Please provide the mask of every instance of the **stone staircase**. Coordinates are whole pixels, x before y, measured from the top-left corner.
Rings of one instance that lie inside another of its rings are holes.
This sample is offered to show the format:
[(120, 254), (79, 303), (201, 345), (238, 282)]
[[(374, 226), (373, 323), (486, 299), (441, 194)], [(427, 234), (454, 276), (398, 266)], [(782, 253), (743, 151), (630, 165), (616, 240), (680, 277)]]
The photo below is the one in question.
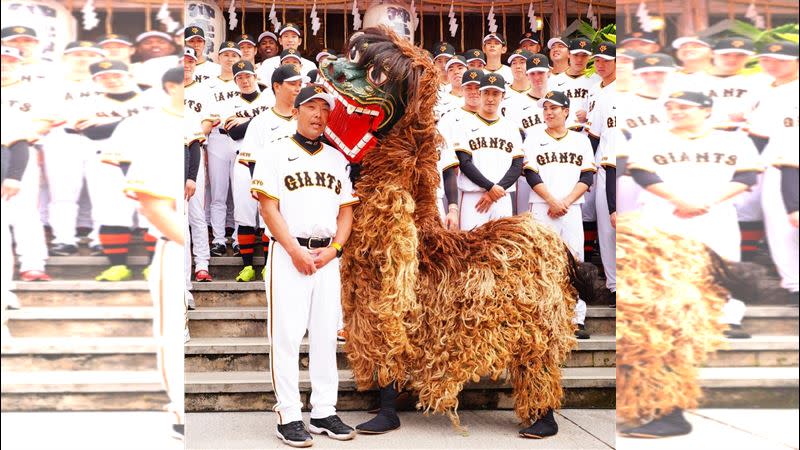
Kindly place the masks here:
[(115, 283), (95, 282), (92, 278), (108, 265), (106, 257), (50, 257), (47, 270), (58, 282), (17, 282), (16, 291), (22, 309), (9, 311), (9, 328), (12, 338), (2, 340), (2, 411), (115, 411), (119, 410), (162, 411), (168, 400), (157, 369), (155, 341), (152, 336), (152, 301), (141, 271), (147, 263), (146, 257), (132, 256), (132, 267), (138, 280)]

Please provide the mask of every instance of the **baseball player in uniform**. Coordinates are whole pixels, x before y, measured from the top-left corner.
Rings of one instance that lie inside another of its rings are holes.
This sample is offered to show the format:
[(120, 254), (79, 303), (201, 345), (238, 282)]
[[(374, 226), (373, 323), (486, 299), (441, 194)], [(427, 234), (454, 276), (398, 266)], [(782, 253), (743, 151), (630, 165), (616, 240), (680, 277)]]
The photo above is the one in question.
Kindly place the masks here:
[(468, 67), (468, 69), (475, 69), (483, 71), (485, 67), (486, 63), (486, 58), (485, 54), (482, 50), (476, 49), (470, 49), (463, 54), (465, 57)]
[[(756, 174), (763, 170), (755, 146), (734, 133), (712, 129), (707, 120), (710, 116), (713, 102), (706, 94), (698, 92), (679, 91), (666, 98), (665, 105), (671, 127), (654, 127), (635, 135), (629, 145), (637, 151), (630, 156), (629, 167), (633, 177), (646, 191), (641, 196), (643, 218), (662, 230), (703, 242), (728, 261), (739, 261), (741, 236), (735, 208), (731, 200), (756, 183)], [(731, 298), (724, 307), (722, 322), (730, 325), (727, 336), (737, 338), (750, 337), (741, 328), (741, 320), (744, 314), (744, 303)]]
[(257, 50), (256, 49), (256, 43), (253, 36), (246, 34), (242, 34), (237, 41), (238, 46), (242, 52), (242, 60), (249, 61), (255, 68), (256, 64), (255, 58)]
[(633, 74), (634, 59), (644, 55), (639, 52), (622, 48), (618, 48), (617, 51), (616, 66), (616, 78), (617, 92), (621, 94), (629, 93), (638, 89), (638, 84), (637, 79)]
[(459, 108), (463, 103), (463, 90), (461, 84), (462, 77), (467, 68), (466, 59), (460, 55), (456, 55), (448, 60), (445, 66), (445, 71), (447, 79), (449, 83), (449, 87), (440, 93), (439, 100), (434, 110), (437, 118), (441, 120), (441, 116), (453, 109)]
[(541, 50), (541, 45), (537, 38), (535, 34), (531, 32), (525, 32), (521, 37), (519, 43), (519, 48), (527, 51), (533, 54), (539, 54)]
[(674, 74), (671, 78), (668, 90), (672, 92), (679, 90), (688, 90), (693, 85), (698, 86), (694, 83), (706, 83), (708, 72), (712, 70), (712, 43), (705, 39), (693, 36), (684, 36), (676, 39), (672, 42), (672, 46), (675, 50), (676, 57), (681, 63), (681, 67)]
[(280, 50), (278, 44), (278, 38), (272, 31), (263, 31), (258, 37), (257, 55), (258, 67), (259, 69), (263, 62), (274, 56), (278, 55)]
[(513, 79), (506, 93), (506, 101), (511, 98), (525, 95), (530, 88), (530, 83), (527, 76), (526, 62), (529, 57), (533, 56), (533, 54), (523, 49), (517, 49), (509, 56), (508, 61), (512, 74)]
[(319, 86), (311, 85), (302, 89), (295, 101), (297, 128), (295, 135), (275, 140), (269, 152), (261, 152), (253, 174), (252, 191), (260, 203), (261, 214), (275, 242), (268, 256), (266, 289), (270, 316), (268, 333), (271, 345), (270, 368), (277, 403), (274, 408), (278, 415), (276, 434), (286, 444), (297, 447), (310, 446), (313, 440), (305, 427), (301, 413), (302, 404), (298, 388), (300, 344), (307, 328), (312, 361), (310, 368), (312, 390), (310, 431), (340, 440), (349, 440), (355, 436), (355, 430), (342, 422), (336, 414), (335, 407), (338, 389), (338, 372), (336, 368), (337, 317), (340, 306), (340, 280), (338, 257), (350, 234), (352, 223), (352, 205), (359, 200), (353, 196), (346, 159), (341, 153), (320, 141), (330, 111), (334, 106), (334, 99)]
[(195, 69), (195, 81), (200, 82), (219, 76), (221, 69), (220, 65), (212, 61), (208, 60), (205, 54), (206, 46), (206, 41), (202, 27), (190, 26), (185, 28), (184, 35), (185, 45), (193, 49), (197, 58), (197, 63)]
[(549, 59), (552, 65), (551, 75), (556, 76), (566, 71), (569, 66), (569, 44), (567, 43), (567, 39), (559, 37), (554, 37), (548, 40), (547, 45), (549, 53)]
[(623, 38), (619, 43), (620, 46), (628, 50), (634, 50), (646, 55), (652, 54), (658, 52), (660, 49), (660, 45), (657, 40), (656, 34), (654, 32), (634, 31)]
[(40, 52), (40, 41), (34, 29), (29, 27), (16, 25), (14, 26), (4, 27), (0, 32), (0, 39), (4, 46), (15, 48), (19, 51), (21, 59), (21, 66), (19, 69), (20, 77), (23, 82), (38, 82), (45, 81), (52, 70), (52, 64), (41, 59)]
[(488, 74), (493, 73), (501, 75), (504, 81), (509, 82), (514, 78), (510, 68), (502, 63), (502, 57), (507, 51), (506, 42), (504, 36), (500, 33), (490, 33), (483, 37), (483, 50), (486, 56), (486, 65), (483, 71)]
[(432, 53), (432, 60), (439, 77), (439, 89), (440, 95), (448, 91), (449, 87), (449, 81), (447, 73), (447, 64), (455, 54), (455, 48), (450, 44), (446, 42), (442, 42), (435, 44)]
[(521, 133), (516, 125), (500, 115), (500, 105), (505, 89), (505, 81), (499, 74), (489, 73), (482, 76), (480, 86), (481, 102), (479, 111), (465, 121), (461, 132), (451, 144), (457, 155), (460, 169), (457, 182), (461, 197), (461, 213), (460, 226), (462, 230), (469, 230), (481, 225), (490, 220), (513, 215), (512, 199), (509, 193), (515, 191), (516, 182), (521, 173), (523, 158)]
[[(293, 23), (286, 23), (280, 31), (278, 36), (279, 42), (283, 50), (293, 50), (297, 53), (302, 40), (301, 28), (297, 25)], [(281, 65), (281, 58), (277, 55), (263, 61), (257, 73), (257, 77), (262, 83), (266, 84), (270, 82), (272, 73), (277, 67)], [(301, 66), (301, 73), (306, 73), (317, 68), (313, 62), (301, 57), (299, 59)]]
[(589, 90), (595, 84), (600, 81), (600, 77), (595, 74), (589, 77), (585, 76), (587, 64), (592, 54), (591, 41), (585, 38), (577, 38), (570, 41), (568, 58), (569, 66), (564, 72), (549, 78), (549, 89), (563, 92), (570, 99), (571, 113), (567, 123), (570, 128), (581, 130), (585, 124), (588, 107), (587, 103)]
[[(578, 260), (583, 260), (584, 237), (582, 215), (580, 206), (584, 201), (583, 195), (592, 184), (595, 171), (594, 156), (591, 144), (585, 134), (569, 130), (566, 126), (566, 120), (569, 114), (570, 100), (563, 92), (550, 91), (538, 102), (543, 111), (546, 126), (533, 128), (523, 144), (525, 158), (524, 173), (531, 190), (529, 210), (536, 221), (553, 229), (562, 239)], [(586, 304), (582, 299), (578, 299), (573, 322), (577, 324), (576, 336), (580, 339), (586, 339), (590, 337), (584, 326), (586, 311)]]

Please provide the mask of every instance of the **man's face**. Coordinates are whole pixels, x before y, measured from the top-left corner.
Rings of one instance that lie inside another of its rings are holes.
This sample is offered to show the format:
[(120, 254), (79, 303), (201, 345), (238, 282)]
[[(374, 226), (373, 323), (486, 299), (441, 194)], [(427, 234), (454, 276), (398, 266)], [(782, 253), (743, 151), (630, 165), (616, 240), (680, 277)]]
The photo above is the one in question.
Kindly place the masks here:
[(480, 92), (480, 109), (483, 116), (492, 117), (498, 113), (499, 107), (504, 95), (499, 89), (485, 89)]
[(526, 50), (527, 50), (533, 53), (538, 53), (540, 49), (540, 45), (531, 41), (527, 40), (520, 44), (520, 48)]
[(483, 44), (483, 49), (484, 53), (488, 56), (500, 56), (505, 53), (507, 49), (498, 39), (491, 38)]
[(675, 127), (679, 128), (696, 127), (702, 124), (709, 115), (710, 112), (708, 108), (702, 108), (697, 106), (682, 104), (675, 102), (668, 102), (665, 106), (668, 119)]
[(9, 79), (14, 79), (21, 64), (21, 62), (19, 59), (12, 57), (3, 55), (0, 59), (2, 66), (1, 68), (2, 72), (2, 77), (4, 80)]
[(634, 65), (632, 59), (622, 57), (617, 60), (616, 69), (617, 73), (616, 74), (617, 79), (623, 79), (627, 80), (631, 78), (633, 74)]
[(256, 48), (254, 45), (247, 42), (243, 42), (239, 44), (239, 47), (242, 52), (242, 59), (253, 62), (256, 54)]
[(680, 46), (680, 48), (676, 51), (676, 55), (679, 60), (683, 62), (690, 62), (710, 59), (712, 55), (712, 50), (707, 46), (694, 42), (690, 42)]
[(303, 104), (297, 109), (298, 131), (306, 137), (315, 138), (322, 134), (327, 125), (328, 117), (330, 113), (330, 108), (328, 104), (325, 100), (317, 98)]
[(654, 53), (658, 51), (660, 47), (658, 43), (652, 43), (638, 39), (634, 39), (625, 42), (622, 47), (629, 50), (633, 50), (641, 52), (645, 54), (650, 54)]
[(660, 91), (663, 87), (667, 76), (667, 72), (657, 71), (650, 71), (639, 73), (639, 76), (642, 80), (645, 85), (649, 88), (656, 91)]
[(553, 44), (552, 48), (550, 50), (550, 57), (551, 61), (564, 61), (568, 58), (569, 52), (567, 46), (560, 42), (558, 42)]
[(585, 70), (589, 60), (590, 55), (582, 52), (580, 53), (573, 53), (569, 55), (570, 63), (571, 67), (576, 70)]
[(3, 45), (17, 48), (23, 58), (29, 58), (36, 55), (39, 42), (36, 38), (28, 36), (20, 36), (13, 38), (4, 40)]
[(87, 72), (90, 65), (101, 60), (103, 57), (95, 52), (91, 51), (78, 50), (63, 54), (63, 60), (66, 65), (71, 68), (71, 72)]
[(281, 62), (281, 65), (285, 65), (289, 64), (293, 65), (298, 68), (299, 71), (302, 67), (302, 65), (300, 60), (294, 57), (286, 57), (288, 58), (284, 58)]
[(172, 41), (155, 36), (151, 36), (138, 43), (136, 52), (140, 55), (143, 61), (158, 57), (166, 56), (173, 52), (174, 47)]
[(236, 52), (232, 51), (224, 51), (218, 54), (218, 61), (221, 66), (227, 70), (231, 69), (234, 63), (240, 59), (240, 56)]
[(512, 60), (510, 68), (511, 68), (513, 76), (515, 80), (524, 80), (526, 76), (526, 62), (525, 58), (517, 57)]
[(452, 64), (447, 71), (448, 80), (453, 87), (460, 87), (463, 74), (467, 69), (465, 65), (459, 64)]
[(531, 84), (533, 89), (539, 91), (546, 89), (549, 76), (549, 71), (535, 71), (527, 74), (529, 80)]
[(469, 62), (468, 63), (468, 69), (470, 69), (483, 70), (485, 66), (484, 62), (480, 60), (473, 60)]
[(185, 81), (193, 79), (194, 73), (196, 66), (196, 59), (186, 56), (183, 57), (184, 73), (184, 79)]
[(257, 88), (257, 83), (256, 78), (253, 74), (247, 73), (240, 73), (235, 76), (234, 80), (239, 89), (241, 93), (245, 94), (249, 94), (255, 92)]
[(278, 50), (278, 45), (276, 41), (270, 37), (264, 37), (259, 43), (258, 48), (258, 52), (262, 59), (270, 58), (275, 56), (279, 53)]
[(109, 42), (101, 45), (101, 48), (108, 53), (108, 59), (121, 61), (128, 62), (130, 58), (134, 51), (133, 47), (129, 45), (117, 42)]
[(470, 83), (464, 87), (464, 92), (465, 104), (471, 108), (476, 109), (480, 107), (481, 99), (481, 92), (477, 83)]
[(762, 68), (767, 74), (776, 79), (784, 79), (798, 72), (798, 59), (790, 60), (783, 60), (766, 56), (763, 56), (759, 58), (759, 63)]
[(176, 83), (168, 82), (164, 84), (164, 89), (167, 93), (171, 99), (173, 104), (180, 104), (183, 100), (183, 87)]
[(548, 128), (559, 128), (564, 126), (570, 109), (556, 105), (550, 102), (545, 102), (543, 106), (543, 118)]
[(446, 73), (445, 68), (447, 62), (449, 61), (450, 57), (448, 56), (439, 56), (434, 59), (434, 63), (436, 68), (439, 72), (440, 74), (444, 74)]
[(616, 72), (616, 64), (615, 60), (607, 60), (599, 57), (594, 59), (594, 67), (596, 72), (600, 77), (604, 79), (608, 77)]
[(185, 41), (187, 46), (193, 49), (198, 57), (201, 58), (205, 53), (205, 41), (202, 37), (195, 36), (190, 39)]
[(284, 50), (289, 49), (297, 50), (297, 49), (301, 43), (300, 35), (292, 31), (287, 31), (280, 35), (280, 41), (281, 45)]
[(750, 57), (749, 55), (742, 53), (715, 53), (713, 57), (713, 65), (721, 71), (725, 73), (731, 73), (729, 74), (737, 73), (743, 69)]
[(302, 80), (295, 80), (293, 81), (285, 81), (281, 83), (274, 83), (273, 87), (276, 99), (280, 101), (285, 101), (292, 104), (302, 88)]
[(94, 76), (93, 77), (94, 82), (98, 84), (102, 87), (103, 91), (112, 93), (119, 92), (127, 87), (131, 77), (128, 73), (120, 73), (110, 72), (108, 73), (101, 73)]

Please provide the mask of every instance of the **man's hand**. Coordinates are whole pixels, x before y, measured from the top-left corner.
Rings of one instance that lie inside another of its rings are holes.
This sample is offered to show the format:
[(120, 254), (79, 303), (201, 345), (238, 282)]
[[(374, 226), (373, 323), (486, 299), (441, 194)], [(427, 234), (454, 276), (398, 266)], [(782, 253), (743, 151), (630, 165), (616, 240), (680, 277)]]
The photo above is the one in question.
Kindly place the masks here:
[(202, 131), (204, 135), (208, 136), (211, 132), (214, 124), (213, 121), (207, 119), (207, 120), (202, 121), (201, 126)]
[(450, 205), (449, 209), (445, 217), (445, 226), (447, 230), (453, 231), (457, 231), (459, 228), (459, 218), (458, 209), (457, 205)]
[(5, 200), (9, 200), (18, 194), (21, 185), (20, 181), (15, 179), (7, 178), (3, 182), (0, 188), (0, 197)]
[(314, 264), (316, 269), (320, 269), (333, 260), (336, 256), (337, 250), (333, 247), (327, 247), (323, 248), (311, 249), (311, 254), (313, 257)]
[(120, 120), (119, 118), (109, 117), (89, 117), (89, 118), (77, 120), (74, 124), (74, 128), (79, 131), (82, 131), (90, 127), (95, 126), (105, 125), (116, 122)]
[(193, 196), (196, 191), (196, 184), (195, 180), (187, 179), (185, 184), (184, 197), (187, 202), (192, 196)]
[(502, 198), (502, 197), (506, 195), (506, 193), (505, 189), (500, 186), (496, 184), (492, 186), (492, 187), (488, 192), (489, 195), (492, 201), (495, 202)]
[(317, 269), (314, 256), (305, 249), (298, 246), (289, 253), (289, 254), (296, 269), (301, 273), (305, 275), (311, 275), (315, 273)]
[(568, 208), (563, 200), (554, 199), (547, 203), (549, 207), (548, 212), (548, 216), (552, 218), (556, 218), (564, 216), (567, 212)]
[(678, 200), (673, 203), (675, 207), (674, 215), (681, 218), (690, 218), (698, 216), (705, 214), (709, 211), (710, 207), (707, 205), (697, 204), (680, 200)]
[(251, 118), (239, 117), (231, 117), (225, 121), (224, 127), (227, 131), (238, 125), (248, 122)]
[(794, 211), (788, 215), (789, 221), (792, 226), (798, 229), (799, 225), (798, 211)]
[(618, 213), (614, 212), (610, 215), (610, 222), (612, 226), (612, 228), (616, 229), (616, 222), (617, 214)]
[(491, 197), (488, 191), (481, 196), (475, 207), (478, 212), (482, 214), (488, 212), (494, 202)]

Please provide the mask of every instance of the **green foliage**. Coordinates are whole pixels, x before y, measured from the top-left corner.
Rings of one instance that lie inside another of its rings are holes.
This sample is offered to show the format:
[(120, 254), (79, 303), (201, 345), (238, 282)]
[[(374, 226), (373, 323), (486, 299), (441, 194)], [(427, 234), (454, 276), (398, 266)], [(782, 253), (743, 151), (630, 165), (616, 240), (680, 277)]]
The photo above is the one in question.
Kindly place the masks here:
[(767, 44), (779, 41), (785, 41), (798, 43), (798, 36), (800, 33), (800, 27), (796, 24), (786, 24), (770, 29), (762, 30), (747, 22), (736, 20), (730, 29), (732, 33), (749, 38), (754, 42), (757, 48)]
[[(579, 20), (578, 28), (578, 32), (587, 38), (591, 40), (593, 49), (599, 42), (608, 41), (616, 44), (616, 24), (609, 24), (599, 30), (595, 30), (590, 24), (582, 20)], [(587, 65), (586, 77), (591, 77), (595, 72), (593, 61), (590, 61), (589, 65)]]

